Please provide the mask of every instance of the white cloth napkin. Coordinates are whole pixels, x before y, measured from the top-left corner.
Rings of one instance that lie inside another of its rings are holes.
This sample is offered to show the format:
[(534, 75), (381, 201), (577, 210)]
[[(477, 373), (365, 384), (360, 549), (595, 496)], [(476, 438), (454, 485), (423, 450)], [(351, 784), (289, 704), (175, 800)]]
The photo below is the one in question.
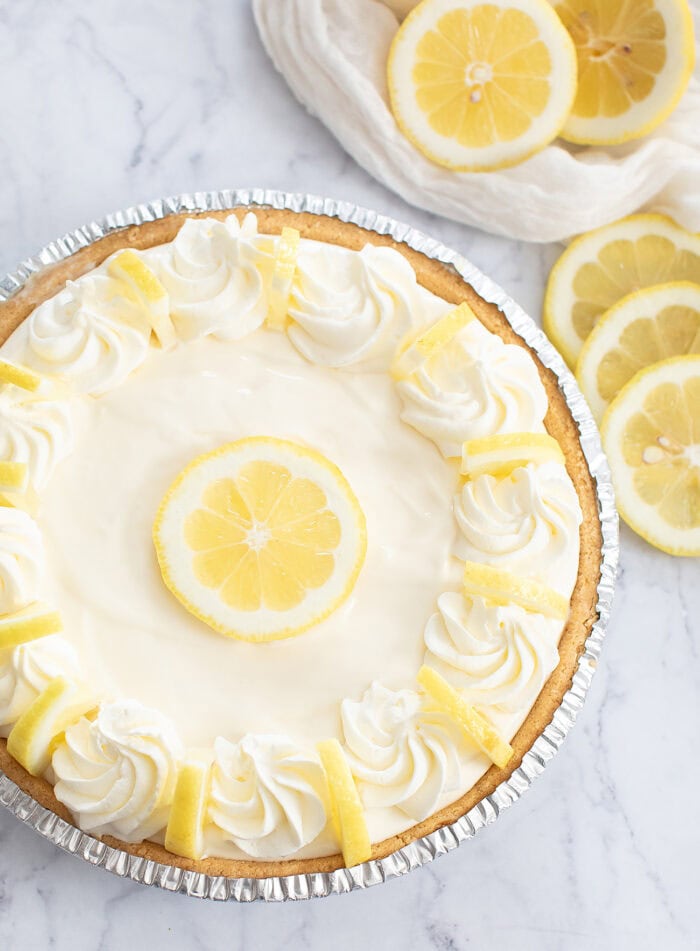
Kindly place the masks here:
[[(302, 104), (322, 120), (348, 152), (363, 168), (409, 203), (463, 223), (512, 238), (541, 242), (564, 239), (645, 208), (665, 212), (691, 231), (700, 231), (700, 66), (677, 110), (655, 133), (635, 142), (608, 148), (580, 148), (557, 141), (519, 166), (490, 173), (458, 173), (439, 167), (425, 158), (400, 132), (389, 109), (385, 73), (388, 50), (399, 23), (393, 13), (378, 0), (252, 0), (260, 36), (272, 60)], [(700, 18), (700, 0), (693, 0), (694, 14)]]

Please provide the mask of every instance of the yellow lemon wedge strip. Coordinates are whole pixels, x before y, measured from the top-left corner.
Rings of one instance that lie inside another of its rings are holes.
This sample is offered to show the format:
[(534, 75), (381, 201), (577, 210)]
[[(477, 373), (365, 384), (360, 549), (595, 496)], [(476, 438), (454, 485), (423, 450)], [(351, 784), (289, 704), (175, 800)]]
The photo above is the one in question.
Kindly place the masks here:
[(485, 755), (500, 768), (505, 767), (514, 755), (513, 748), (500, 735), (488, 718), (466, 702), (463, 698), (444, 678), (431, 668), (423, 665), (418, 672), (417, 679), (419, 684), (445, 712), (456, 721)]
[(573, 104), (576, 87), (576, 53), (569, 35), (547, 0), (424, 0), (405, 19), (392, 41), (388, 62), (388, 85), (391, 107), (400, 130), (423, 154), (436, 163), (459, 171), (484, 171), (516, 164), (551, 142), (563, 126)]
[(390, 370), (392, 376), (396, 381), (406, 379), (427, 360), (445, 347), (456, 337), (459, 332), (476, 318), (468, 304), (464, 302), (447, 313), (427, 329), (408, 336), (399, 346)]
[(666, 216), (655, 214), (639, 214), (618, 221), (581, 236), (572, 242), (557, 261), (550, 274), (545, 295), (543, 321), (545, 331), (573, 369), (584, 343), (602, 314), (628, 294), (649, 286), (676, 281), (691, 281), (700, 284), (700, 236), (687, 233)]
[(40, 387), (43, 380), (42, 376), (27, 368), (17, 366), (5, 360), (0, 360), (0, 382), (11, 384), (21, 388), (30, 392), (36, 392)]
[(52, 610), (42, 603), (36, 603), (17, 612), (0, 617), (0, 650), (13, 648), (19, 645), (62, 631), (63, 627), (60, 613)]
[(142, 305), (154, 333), (162, 348), (167, 349), (173, 346), (177, 340), (175, 330), (170, 317), (168, 292), (154, 272), (134, 250), (128, 249), (117, 254), (108, 262), (107, 269), (112, 277), (123, 282)]
[(284, 330), (287, 320), (287, 315), (291, 291), (296, 269), (296, 264), (300, 239), (300, 233), (296, 228), (284, 227), (276, 243), (272, 273), (268, 290), (268, 311), (266, 323), (269, 328), (275, 330)]
[(565, 463), (565, 457), (557, 441), (546, 433), (523, 433), (501, 434), (467, 441), (463, 444), (462, 453), (461, 473), (469, 478), (474, 479), (483, 474), (490, 474), (499, 478), (509, 475), (514, 469), (531, 464), (541, 464), (547, 462)]
[(571, 113), (561, 133), (563, 138), (582, 144), (617, 144), (645, 135), (654, 129), (672, 112), (686, 88), (693, 71), (695, 55), (693, 20), (686, 0), (557, 0), (554, 7), (574, 42), (578, 63), (578, 86)]
[(7, 750), (31, 775), (38, 776), (43, 774), (49, 766), (53, 751), (66, 728), (96, 707), (96, 701), (83, 686), (63, 677), (53, 679), (16, 722), (7, 738)]
[(8, 492), (23, 491), (27, 488), (28, 472), (27, 463), (10, 461), (0, 461), (0, 492)]
[(569, 600), (547, 586), (535, 580), (521, 577), (491, 566), (466, 560), (464, 569), (463, 584), (464, 593), (469, 596), (480, 596), (499, 604), (516, 604), (528, 611), (563, 620), (567, 618), (569, 611)]
[(654, 286), (628, 295), (602, 315), (584, 345), (577, 363), (576, 376), (594, 414), (599, 421), (612, 400), (637, 372), (652, 364), (671, 357), (687, 354), (700, 353), (700, 285), (687, 282), (676, 282)]
[(204, 829), (210, 784), (211, 756), (189, 751), (179, 771), (165, 836), (165, 848), (172, 853), (195, 860), (202, 858), (204, 850)]
[(246, 640), (263, 641), (295, 636), (329, 615), (350, 595), (359, 574), (366, 552), (366, 528), (364, 515), (348, 482), (337, 467), (317, 451), (288, 441), (267, 437), (252, 437), (225, 445), (194, 460), (175, 481), (163, 499), (154, 524), (154, 541), (164, 583), (189, 611), (220, 633)]
[(689, 355), (664, 360), (636, 374), (611, 403), (603, 419), (601, 431), (604, 446), (611, 468), (620, 514), (630, 527), (653, 546), (671, 554), (683, 556), (700, 556), (700, 355)]
[(328, 739), (318, 743), (317, 748), (328, 781), (331, 810), (331, 818), (335, 833), (340, 843), (346, 867), (350, 868), (368, 860), (371, 856), (371, 845), (363, 808), (348, 762), (337, 739)]

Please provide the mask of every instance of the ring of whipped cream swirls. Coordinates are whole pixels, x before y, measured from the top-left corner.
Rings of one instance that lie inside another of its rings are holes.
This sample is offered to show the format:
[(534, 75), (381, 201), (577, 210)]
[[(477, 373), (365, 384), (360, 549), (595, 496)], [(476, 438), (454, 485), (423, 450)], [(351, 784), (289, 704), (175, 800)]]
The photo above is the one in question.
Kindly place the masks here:
[[(41, 493), (57, 464), (72, 450), (72, 406), (81, 399), (96, 399), (128, 378), (156, 346), (142, 309), (108, 273), (109, 260), (39, 305), (0, 349), (0, 357), (68, 384), (64, 397), (0, 383), (0, 459), (25, 463), (31, 488)], [(289, 301), (287, 334), (292, 345), (312, 364), (355, 372), (387, 371), (401, 339), (445, 315), (451, 306), (419, 285), (410, 262), (396, 250), (367, 244), (359, 251), (302, 239)], [(131, 842), (163, 837), (184, 748), (175, 728), (162, 714), (130, 699), (105, 699), (94, 713), (68, 726), (45, 775), (82, 830)], [(339, 710), (340, 736), (370, 824), (373, 813), (395, 807), (414, 823), (466, 792), (462, 776), (466, 762), (478, 776), (491, 765), (458, 726), (413, 685), (395, 691), (373, 681), (362, 696), (344, 699)], [(330, 823), (326, 784), (315, 745), (285, 735), (250, 735), (218, 738), (211, 752), (207, 854), (222, 855), (230, 844), (255, 859), (277, 859), (306, 853)], [(576, 491), (562, 463), (523, 465), (502, 478), (487, 474), (461, 482), (452, 501), (456, 525), (455, 558), (488, 564), (544, 582), (568, 599), (577, 578), (581, 513)], [(474, 319), (455, 338), (458, 360), (425, 364), (397, 384), (402, 420), (434, 443), (447, 460), (455, 459), (466, 440), (513, 432), (543, 433), (548, 400), (533, 360), (521, 346), (507, 344)], [(512, 737), (558, 662), (558, 644), (565, 622), (456, 591), (444, 591), (425, 625), (425, 661), (495, 722), (507, 716)], [(174, 331), (182, 344), (205, 335), (235, 341), (264, 326), (274, 237), (259, 234), (254, 213), (239, 219), (188, 218), (173, 241), (138, 253), (166, 287)], [(8, 736), (16, 721), (56, 676), (79, 679), (79, 659), (68, 641), (55, 634), (0, 651), (0, 736)], [(18, 508), (0, 507), (0, 616), (20, 610), (40, 601), (44, 563), (41, 534), (35, 518)]]

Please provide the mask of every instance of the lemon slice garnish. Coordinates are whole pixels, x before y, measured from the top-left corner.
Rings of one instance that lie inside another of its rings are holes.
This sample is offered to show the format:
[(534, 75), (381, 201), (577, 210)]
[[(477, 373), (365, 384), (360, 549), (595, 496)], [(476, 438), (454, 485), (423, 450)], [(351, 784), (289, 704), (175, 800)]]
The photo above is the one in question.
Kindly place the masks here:
[(57, 612), (40, 603), (36, 603), (17, 612), (0, 617), (0, 650), (13, 648), (19, 645), (53, 634), (59, 633), (63, 628), (61, 615)]
[(95, 708), (95, 700), (83, 686), (62, 676), (53, 679), (16, 722), (7, 738), (7, 751), (31, 774), (37, 776), (43, 774), (49, 766), (52, 754), (64, 731), (81, 717)]
[(586, 234), (573, 241), (557, 261), (549, 276), (544, 305), (544, 329), (573, 369), (584, 342), (603, 313), (629, 293), (653, 285), (674, 281), (693, 281), (700, 284), (700, 237), (686, 232), (667, 217), (655, 214), (641, 214), (626, 218)]
[(27, 486), (28, 476), (28, 468), (25, 462), (0, 461), (0, 492), (21, 492), (25, 490)]
[(194, 460), (177, 478), (164, 497), (154, 525), (154, 540), (164, 582), (189, 611), (219, 632), (246, 640), (263, 641), (294, 636), (326, 617), (348, 597), (360, 572), (366, 549), (365, 519), (357, 499), (341, 471), (320, 453), (288, 441), (266, 437), (252, 437), (225, 445)]
[(17, 366), (4, 360), (0, 360), (0, 382), (7, 383), (14, 385), (30, 392), (36, 392), (40, 387), (43, 380), (42, 376), (24, 367)]
[(560, 135), (570, 141), (585, 144), (615, 144), (645, 135), (655, 128), (672, 112), (686, 88), (693, 70), (695, 54), (692, 16), (686, 0), (601, 0), (585, 3), (580, 0), (556, 0), (554, 7), (575, 43), (578, 62), (578, 86), (571, 113)]
[(119, 253), (109, 260), (107, 267), (110, 275), (117, 280), (123, 282), (142, 306), (157, 339), (163, 349), (168, 349), (176, 343), (177, 337), (170, 317), (168, 292), (157, 276), (136, 252), (129, 249)]
[(362, 804), (347, 760), (337, 739), (328, 739), (318, 743), (317, 748), (327, 779), (329, 788), (331, 819), (334, 830), (340, 844), (346, 867), (350, 868), (368, 860), (371, 856), (371, 844)]
[(677, 282), (652, 287), (630, 294), (603, 314), (582, 349), (576, 368), (577, 379), (597, 419), (601, 418), (610, 402), (636, 373), (650, 365), (673, 356), (700, 353), (700, 285), (687, 282)]
[(392, 109), (400, 129), (416, 147), (434, 162), (457, 170), (478, 171), (513, 165), (547, 145), (564, 125), (574, 99), (576, 84), (576, 54), (570, 36), (546, 0), (531, 0), (526, 4), (504, 0), (425, 0), (408, 15), (393, 40), (388, 61), (388, 85)]
[(466, 561), (463, 579), (463, 590), (466, 595), (483, 597), (498, 604), (516, 604), (528, 611), (563, 620), (569, 615), (569, 600), (547, 586), (532, 579), (524, 578), (511, 573), (488, 565)]
[(285, 226), (275, 244), (274, 261), (268, 291), (268, 311), (266, 323), (269, 328), (275, 330), (283, 330), (286, 324), (290, 296), (296, 269), (296, 265), (300, 239), (299, 230)]
[(611, 403), (603, 419), (601, 434), (612, 472), (620, 514), (632, 529), (657, 548), (675, 555), (700, 556), (700, 355), (672, 357), (636, 374)]
[(463, 444), (462, 453), (461, 473), (472, 479), (484, 474), (489, 474), (500, 478), (509, 475), (514, 469), (531, 464), (541, 464), (547, 462), (565, 463), (564, 455), (557, 441), (546, 433), (524, 433), (498, 434), (493, 436), (470, 440)]
[(204, 827), (209, 793), (211, 766), (211, 755), (201, 755), (189, 752), (179, 770), (165, 836), (165, 848), (172, 853), (195, 860), (200, 859), (204, 851)]
[(462, 728), (485, 755), (500, 768), (506, 767), (514, 753), (512, 747), (503, 739), (490, 721), (474, 707), (468, 704), (456, 690), (441, 676), (433, 669), (424, 665), (420, 669), (417, 676), (418, 682), (437, 704), (445, 710)]
[(427, 329), (408, 336), (399, 345), (390, 370), (392, 376), (396, 381), (408, 378), (427, 360), (450, 344), (460, 331), (476, 318), (468, 303), (462, 303), (446, 314)]

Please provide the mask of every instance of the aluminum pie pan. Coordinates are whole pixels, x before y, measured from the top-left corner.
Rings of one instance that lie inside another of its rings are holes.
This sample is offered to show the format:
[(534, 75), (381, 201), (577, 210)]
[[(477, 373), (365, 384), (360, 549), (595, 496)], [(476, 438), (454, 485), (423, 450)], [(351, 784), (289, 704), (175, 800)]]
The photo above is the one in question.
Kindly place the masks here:
[(395, 878), (448, 852), (474, 836), (520, 798), (560, 748), (581, 709), (590, 686), (609, 621), (619, 554), (618, 521), (610, 473), (595, 421), (567, 365), (533, 320), (495, 283), (461, 255), (405, 223), (351, 203), (306, 194), (254, 189), (196, 192), (136, 205), (82, 226), (51, 243), (0, 280), (0, 301), (10, 299), (37, 273), (114, 232), (177, 214), (227, 210), (239, 207), (267, 207), (335, 218), (391, 238), (454, 269), (483, 299), (497, 306), (518, 335), (532, 348), (544, 366), (552, 371), (579, 430), (580, 444), (594, 482), (602, 536), (600, 577), (597, 587), (597, 618), (585, 643), (570, 685), (549, 723), (533, 743), (512, 775), (458, 820), (404, 846), (382, 859), (371, 860), (350, 869), (261, 878), (211, 876), (142, 858), (108, 845), (76, 828), (42, 806), (0, 771), (0, 803), (20, 820), (66, 852), (129, 880), (201, 898), (240, 902), (296, 900), (354, 891)]

